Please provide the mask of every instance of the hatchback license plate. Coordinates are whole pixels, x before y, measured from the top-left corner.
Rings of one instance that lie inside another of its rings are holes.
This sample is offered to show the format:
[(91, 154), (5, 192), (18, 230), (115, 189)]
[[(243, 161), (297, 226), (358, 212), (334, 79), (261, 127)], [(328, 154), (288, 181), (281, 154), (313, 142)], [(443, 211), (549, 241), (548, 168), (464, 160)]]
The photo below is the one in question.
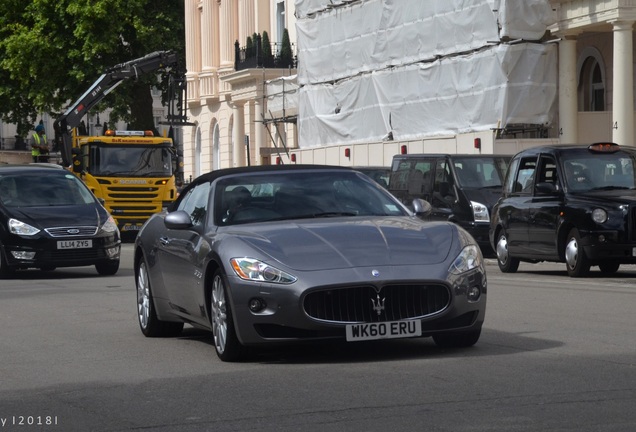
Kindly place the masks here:
[(422, 335), (421, 326), (421, 321), (417, 320), (411, 320), (407, 321), (397, 321), (346, 325), (346, 341), (356, 341), (382, 339), (399, 338), (416, 337)]
[(62, 241), (57, 241), (57, 249), (79, 249), (92, 248), (92, 240), (66, 240)]

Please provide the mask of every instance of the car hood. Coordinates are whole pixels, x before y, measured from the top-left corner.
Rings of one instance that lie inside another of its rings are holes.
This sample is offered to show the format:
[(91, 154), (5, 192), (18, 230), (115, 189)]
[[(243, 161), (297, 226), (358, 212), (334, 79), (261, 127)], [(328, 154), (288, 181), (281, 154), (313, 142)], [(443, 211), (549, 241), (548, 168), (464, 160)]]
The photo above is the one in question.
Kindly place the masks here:
[(495, 187), (493, 188), (466, 189), (463, 190), (468, 200), (477, 202), (486, 205), (490, 210), (502, 195), (502, 187)]
[(32, 207), (23, 207), (11, 209), (10, 216), (30, 225), (41, 229), (53, 227), (76, 226), (100, 226), (105, 220), (105, 215), (100, 216), (97, 207), (89, 204), (80, 206)]
[(622, 189), (612, 189), (610, 190), (600, 190), (585, 192), (571, 192), (571, 199), (589, 202), (596, 202), (600, 204), (611, 202), (611, 203), (622, 204), (636, 204), (636, 196), (634, 190)]
[(232, 227), (236, 230), (231, 235), (279, 262), (292, 269), (304, 271), (372, 266), (387, 266), (429, 264), (438, 264), (446, 259), (452, 246), (457, 229), (453, 224), (445, 223), (423, 222), (417, 219), (399, 218), (360, 218), (296, 221), (287, 221), (280, 223), (238, 226)]

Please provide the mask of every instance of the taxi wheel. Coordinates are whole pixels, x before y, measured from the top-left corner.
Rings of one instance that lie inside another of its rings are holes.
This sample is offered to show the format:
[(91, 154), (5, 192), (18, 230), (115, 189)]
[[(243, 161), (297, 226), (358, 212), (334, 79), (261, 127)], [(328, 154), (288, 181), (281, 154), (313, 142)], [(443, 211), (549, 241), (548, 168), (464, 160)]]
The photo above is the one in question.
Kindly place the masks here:
[(568, 235), (564, 253), (568, 275), (571, 277), (583, 277), (588, 274), (591, 266), (588, 257), (586, 256), (581, 244), (580, 234), (576, 228), (573, 228)]
[(227, 286), (225, 276), (220, 268), (214, 273), (210, 297), (211, 322), (215, 348), (217, 355), (222, 361), (229, 362), (233, 362), (241, 360), (245, 357), (246, 351), (244, 346), (240, 343), (236, 334), (231, 307), (227, 293)]
[(496, 251), (497, 260), (500, 270), (504, 273), (512, 273), (516, 272), (519, 266), (520, 262), (518, 258), (511, 257), (509, 253), (508, 247), (508, 243), (505, 231), (502, 230), (498, 235), (498, 239), (496, 245)]
[(620, 267), (620, 263), (612, 262), (607, 262), (599, 264), (599, 268), (602, 273), (609, 274), (616, 273)]
[(481, 329), (475, 330), (466, 332), (450, 333), (442, 333), (433, 335), (433, 339), (436, 345), (441, 348), (463, 348), (473, 346), (480, 339)]
[(136, 273), (137, 300), (138, 312), (138, 320), (142, 333), (148, 337), (170, 337), (180, 335), (184, 325), (182, 322), (172, 322), (162, 321), (157, 318), (152, 295), (152, 291), (146, 264), (142, 257), (139, 261), (138, 267)]

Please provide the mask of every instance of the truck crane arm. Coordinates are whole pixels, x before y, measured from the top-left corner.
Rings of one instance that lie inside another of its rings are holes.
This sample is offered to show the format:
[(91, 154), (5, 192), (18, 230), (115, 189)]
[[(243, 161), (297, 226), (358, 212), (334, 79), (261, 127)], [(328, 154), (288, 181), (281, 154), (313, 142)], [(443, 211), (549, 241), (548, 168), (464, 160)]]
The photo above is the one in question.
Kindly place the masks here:
[(92, 108), (126, 79), (132, 78), (136, 79), (144, 74), (163, 69), (169, 69), (178, 70), (178, 59), (176, 53), (169, 51), (157, 51), (140, 58), (116, 65), (110, 68), (95, 81), (87, 91), (72, 104), (67, 109), (54, 123), (55, 139), (60, 149), (63, 164), (69, 167), (72, 163), (72, 130), (80, 125), (81, 119)]

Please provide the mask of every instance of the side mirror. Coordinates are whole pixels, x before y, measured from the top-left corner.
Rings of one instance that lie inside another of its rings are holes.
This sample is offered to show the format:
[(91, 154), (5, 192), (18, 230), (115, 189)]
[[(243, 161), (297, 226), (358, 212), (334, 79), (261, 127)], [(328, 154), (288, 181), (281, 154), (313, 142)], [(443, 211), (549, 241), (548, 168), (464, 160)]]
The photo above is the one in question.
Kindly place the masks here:
[(558, 193), (558, 191), (556, 187), (553, 183), (545, 182), (540, 182), (536, 184), (535, 188), (538, 193), (548, 195), (554, 195)]
[(188, 213), (182, 210), (178, 210), (167, 214), (164, 219), (164, 223), (167, 228), (172, 229), (186, 229), (192, 227), (192, 222)]
[(424, 200), (419, 198), (415, 198), (413, 201), (412, 205), (414, 212), (416, 216), (427, 216), (431, 213), (432, 209), (432, 207), (430, 203)]

